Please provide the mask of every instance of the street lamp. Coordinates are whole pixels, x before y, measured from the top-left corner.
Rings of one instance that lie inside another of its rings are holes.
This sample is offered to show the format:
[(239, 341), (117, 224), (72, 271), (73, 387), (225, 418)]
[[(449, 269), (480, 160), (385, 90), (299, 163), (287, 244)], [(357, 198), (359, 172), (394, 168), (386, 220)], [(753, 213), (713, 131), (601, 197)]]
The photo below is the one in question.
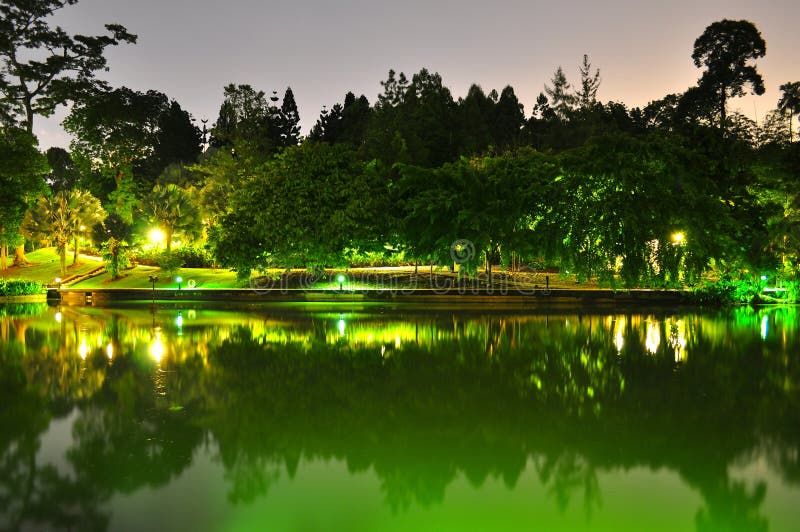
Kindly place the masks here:
[(346, 276), (342, 274), (339, 274), (337, 277), (337, 281), (339, 284), (339, 290), (342, 291), (344, 282), (347, 280)]
[(180, 292), (181, 286), (182, 280), (183, 280), (181, 276), (177, 276), (175, 279), (175, 280), (178, 285), (178, 289)]

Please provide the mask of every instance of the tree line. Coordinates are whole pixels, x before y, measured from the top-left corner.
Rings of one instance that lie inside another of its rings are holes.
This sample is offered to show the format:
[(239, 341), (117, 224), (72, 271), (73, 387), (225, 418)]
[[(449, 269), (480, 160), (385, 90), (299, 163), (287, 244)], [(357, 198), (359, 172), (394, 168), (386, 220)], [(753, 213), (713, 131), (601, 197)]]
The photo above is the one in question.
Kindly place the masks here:
[[(745, 93), (764, 94), (765, 84), (754, 63), (766, 53), (766, 43), (755, 25), (742, 19), (713, 22), (695, 41), (692, 59), (700, 71), (697, 85), (637, 108), (596, 98), (603, 78), (584, 54), (573, 85), (560, 65), (528, 113), (511, 86), (488, 92), (474, 84), (463, 97), (455, 98), (438, 73), (423, 69), (410, 76), (390, 70), (374, 103), (352, 91), (321, 113), (307, 136), (300, 135), (299, 114), (292, 89), (268, 93), (246, 84), (226, 85), (216, 122), (201, 128), (178, 102), (159, 92), (109, 87), (93, 75), (105, 66), (104, 49), (137, 40), (122, 26), (109, 24), (106, 36), (72, 36), (47, 24), (46, 16), (75, 0), (1, 1), (3, 15), (2, 140), (3, 219), (0, 223), (0, 247), (17, 246), (16, 261), (24, 260), (22, 243), (48, 242), (59, 247), (64, 268), (67, 244), (91, 240), (102, 249), (115, 277), (152, 228), (161, 228), (167, 253), (193, 242), (203, 247), (214, 265), (236, 269), (243, 279), (261, 268), (345, 266), (361, 254), (452, 267), (451, 246), (455, 241), (471, 240), (478, 252), (461, 266), (466, 273), (497, 264), (553, 267), (614, 283), (667, 286), (691, 282), (708, 273), (736, 278), (778, 275), (796, 280), (800, 241), (797, 180), (800, 156), (792, 124), (800, 111), (800, 81), (781, 84), (781, 100), (760, 124), (729, 109), (730, 100)], [(69, 151), (55, 147), (41, 154), (31, 133), (34, 116), (46, 115), (68, 101), (73, 107), (62, 125), (74, 137)], [(23, 63), (17, 59), (24, 48), (51, 56)]]

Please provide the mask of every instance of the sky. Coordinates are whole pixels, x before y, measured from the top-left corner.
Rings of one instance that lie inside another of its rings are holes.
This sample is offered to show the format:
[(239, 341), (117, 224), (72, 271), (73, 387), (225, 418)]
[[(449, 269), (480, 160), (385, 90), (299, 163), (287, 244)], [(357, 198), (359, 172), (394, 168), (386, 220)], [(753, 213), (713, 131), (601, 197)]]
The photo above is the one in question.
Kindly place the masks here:
[[(52, 21), (72, 33), (100, 34), (105, 23), (119, 23), (138, 36), (138, 44), (107, 48), (109, 71), (100, 75), (114, 86), (126, 86), (139, 91), (158, 90), (175, 100), (196, 119), (216, 120), (226, 83), (248, 84), (269, 94), (291, 86), (297, 101), (304, 135), (311, 129), (323, 107), (342, 101), (347, 91), (366, 95), (373, 103), (390, 68), (410, 75), (425, 67), (440, 74), (456, 100), (475, 82), (487, 92), (512, 85), (528, 117), (536, 98), (560, 65), (571, 82), (576, 82), (583, 54), (588, 54), (592, 65), (600, 69), (602, 81), (597, 98), (624, 102), (629, 107), (643, 106), (670, 93), (681, 92), (695, 84), (701, 72), (690, 60), (694, 41), (710, 23), (726, 18), (751, 20), (767, 42), (767, 55), (756, 63), (768, 89), (763, 96), (733, 99), (730, 107), (758, 120), (777, 105), (780, 84), (800, 80), (800, 28), (800, 3), (796, 0), (657, 0), (480, 0), (262, 0), (82, 0), (57, 12)], [(68, 146), (70, 138), (59, 126), (67, 110), (63, 109), (49, 119), (36, 118), (35, 129), (41, 147)]]

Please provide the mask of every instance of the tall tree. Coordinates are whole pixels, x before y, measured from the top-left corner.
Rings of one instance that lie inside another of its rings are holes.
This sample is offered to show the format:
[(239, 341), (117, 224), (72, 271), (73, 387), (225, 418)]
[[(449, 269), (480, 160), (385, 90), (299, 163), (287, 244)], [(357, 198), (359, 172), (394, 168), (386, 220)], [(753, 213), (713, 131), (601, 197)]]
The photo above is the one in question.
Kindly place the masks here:
[(0, 0), (0, 56), (4, 60), (0, 78), (1, 107), (5, 108), (5, 115), (20, 118), (28, 132), (32, 132), (35, 115), (50, 116), (57, 106), (76, 100), (101, 88), (105, 88), (107, 84), (95, 78), (95, 72), (106, 70), (105, 48), (125, 42), (136, 43), (136, 37), (119, 24), (107, 24), (108, 35), (94, 36), (70, 35), (59, 27), (52, 28), (47, 19), (62, 7), (76, 4), (78, 0)]
[(550, 100), (550, 107), (558, 118), (563, 121), (568, 118), (576, 103), (576, 97), (571, 91), (571, 86), (568, 82), (561, 66), (559, 66), (554, 74), (549, 86), (545, 85), (545, 91)]
[(761, 95), (765, 91), (763, 79), (754, 66), (747, 63), (762, 57), (766, 54), (766, 44), (760, 33), (753, 23), (745, 20), (725, 20), (710, 24), (701, 36), (696, 39), (692, 56), (695, 66), (706, 68), (699, 81), (700, 87), (706, 88), (715, 94), (719, 119), (719, 127), (724, 131), (726, 127), (727, 99), (744, 95), (744, 86), (749, 84), (754, 94)]
[(67, 190), (75, 187), (79, 179), (79, 173), (69, 152), (59, 147), (50, 147), (46, 153), (47, 159), (51, 169), (50, 173), (47, 177), (47, 182), (51, 189), (54, 193), (63, 190)]
[(783, 94), (778, 103), (778, 109), (783, 112), (789, 114), (789, 142), (793, 142), (792, 129), (792, 122), (795, 115), (800, 115), (800, 82), (787, 82), (779, 87)]
[(292, 89), (289, 86), (285, 91), (280, 110), (279, 125), (280, 123), (280, 143), (282, 147), (292, 146), (297, 144), (299, 139), (300, 127), (299, 123), (300, 119), (298, 110)]
[(7, 246), (18, 246), (21, 239), (19, 229), (29, 205), (45, 188), (44, 177), (48, 169), (47, 160), (37, 150), (35, 137), (17, 128), (1, 128), (0, 133), (0, 270), (7, 269)]
[(112, 185), (119, 190), (126, 175), (130, 175), (138, 192), (142, 196), (152, 189), (157, 177), (168, 165), (176, 163), (194, 163), (200, 152), (200, 131), (191, 121), (191, 117), (179, 104), (162, 93), (152, 90), (143, 93), (124, 87), (93, 95), (74, 107), (64, 122), (64, 127), (75, 136), (72, 146), (73, 151), (82, 153), (94, 170), (104, 170), (113, 181)]
[(515, 95), (514, 89), (510, 86), (506, 86), (502, 91), (494, 109), (492, 124), (492, 133), (493, 141), (496, 147), (502, 149), (506, 149), (515, 146), (519, 137), (520, 131), (524, 124), (524, 108)]
[(576, 96), (578, 103), (582, 109), (589, 109), (596, 101), (596, 95), (601, 82), (600, 72), (597, 68), (593, 74), (590, 61), (589, 63), (588, 55), (584, 54), (582, 63), (579, 68), (581, 80), (580, 86), (576, 91)]

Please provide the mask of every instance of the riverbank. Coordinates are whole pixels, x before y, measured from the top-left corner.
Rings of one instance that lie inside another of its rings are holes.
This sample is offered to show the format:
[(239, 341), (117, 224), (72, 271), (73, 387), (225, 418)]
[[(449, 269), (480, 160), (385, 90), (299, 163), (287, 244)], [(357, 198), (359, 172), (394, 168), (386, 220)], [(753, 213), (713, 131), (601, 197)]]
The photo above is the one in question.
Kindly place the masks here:
[(635, 290), (581, 289), (535, 289), (487, 288), (468, 286), (454, 286), (441, 288), (373, 289), (208, 289), (49, 289), (47, 301), (68, 305), (112, 306), (119, 302), (142, 301), (167, 302), (182, 302), (186, 301), (264, 303), (279, 302), (370, 303), (409, 303), (431, 305), (462, 306), (473, 306), (500, 305), (522, 307), (555, 306), (633, 306), (674, 305), (691, 304), (691, 294), (681, 291), (639, 289)]

